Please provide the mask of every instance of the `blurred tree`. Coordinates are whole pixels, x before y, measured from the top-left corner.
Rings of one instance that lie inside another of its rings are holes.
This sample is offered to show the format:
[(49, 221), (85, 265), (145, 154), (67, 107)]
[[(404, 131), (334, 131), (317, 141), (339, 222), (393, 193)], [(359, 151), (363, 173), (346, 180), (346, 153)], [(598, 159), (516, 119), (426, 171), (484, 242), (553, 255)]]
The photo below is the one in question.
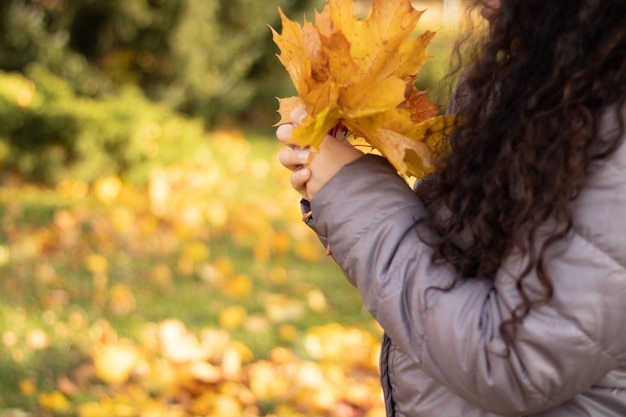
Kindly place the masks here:
[(92, 95), (111, 92), (114, 86), (137, 85), (151, 98), (167, 100), (173, 108), (204, 119), (209, 126), (225, 119), (255, 120), (254, 113), (273, 114), (276, 104), (274, 98), (289, 86), (285, 71), (279, 66), (268, 25), (275, 27), (280, 24), (276, 7), (281, 7), (291, 17), (306, 11), (312, 15), (314, 8), (322, 5), (323, 0), (280, 0), (270, 4), (255, 0), (4, 0), (0, 4), (0, 69), (26, 73), (28, 66), (34, 63), (42, 64), (53, 73), (69, 81), (77, 94)]
[(257, 0), (231, 0), (195, 1), (187, 0), (177, 29), (173, 34), (174, 58), (181, 72), (177, 78), (178, 84), (169, 92), (181, 101), (181, 108), (192, 114), (202, 114), (210, 123), (231, 116), (239, 116), (248, 121), (255, 121), (259, 114), (274, 113), (277, 106), (275, 97), (289, 86), (284, 69), (280, 65), (275, 55), (278, 51), (272, 40), (268, 24), (280, 31), (280, 23), (277, 7), (281, 7), (288, 16), (296, 16), (307, 11), (312, 18), (314, 7), (323, 5), (321, 0), (278, 0), (271, 5)]
[(81, 0), (69, 28), (69, 46), (82, 55), (89, 61), (108, 74), (117, 85), (131, 84), (139, 86), (152, 96), (162, 86), (166, 86), (174, 80), (177, 75), (170, 66), (171, 44), (171, 34), (178, 22), (183, 3), (178, 0), (135, 0), (131, 1), (115, 0)]
[(109, 77), (96, 66), (91, 64), (83, 55), (69, 48), (70, 34), (68, 30), (82, 1), (58, 0), (3, 0), (0, 4), (0, 69), (25, 73), (32, 64), (42, 65), (71, 84), (76, 93), (83, 95), (95, 95), (99, 93), (111, 91), (112, 85), (109, 81)]

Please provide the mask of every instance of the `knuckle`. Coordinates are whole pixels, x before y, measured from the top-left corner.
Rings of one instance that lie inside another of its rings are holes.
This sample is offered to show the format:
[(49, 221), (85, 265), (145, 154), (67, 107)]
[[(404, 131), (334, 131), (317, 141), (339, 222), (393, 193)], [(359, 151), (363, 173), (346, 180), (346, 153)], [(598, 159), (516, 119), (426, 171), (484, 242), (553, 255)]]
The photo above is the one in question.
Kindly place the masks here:
[(294, 123), (299, 124), (304, 120), (308, 113), (307, 112), (304, 108), (300, 107), (298, 107), (293, 110), (290, 115), (291, 118)]

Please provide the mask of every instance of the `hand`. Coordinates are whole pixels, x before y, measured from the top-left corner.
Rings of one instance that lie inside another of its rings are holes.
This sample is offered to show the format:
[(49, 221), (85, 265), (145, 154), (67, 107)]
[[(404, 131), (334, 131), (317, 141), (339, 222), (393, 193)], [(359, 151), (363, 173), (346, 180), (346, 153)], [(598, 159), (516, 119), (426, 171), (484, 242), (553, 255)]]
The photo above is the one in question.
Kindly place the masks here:
[[(337, 137), (327, 135), (322, 143), (318, 152), (308, 149), (304, 149), (291, 145), (289, 149), (282, 150), (279, 155), (279, 162), (292, 172), (290, 179), (291, 186), (307, 200), (312, 200), (319, 190), (344, 166), (363, 156), (363, 153), (356, 149), (346, 141), (344, 135), (340, 133)], [(299, 124), (306, 116), (306, 110), (299, 108), (292, 112), (291, 117), (293, 124), (285, 124), (278, 127), (276, 134), (279, 140), (285, 143), (290, 139), (295, 125)]]

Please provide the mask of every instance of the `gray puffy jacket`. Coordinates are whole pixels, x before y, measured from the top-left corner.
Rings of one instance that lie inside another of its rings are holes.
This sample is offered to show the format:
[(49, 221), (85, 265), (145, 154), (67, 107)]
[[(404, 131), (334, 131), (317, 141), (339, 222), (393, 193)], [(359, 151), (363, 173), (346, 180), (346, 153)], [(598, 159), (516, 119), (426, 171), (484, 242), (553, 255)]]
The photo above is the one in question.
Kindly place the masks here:
[[(423, 214), (423, 206), (415, 194), (384, 159), (370, 154), (346, 166), (321, 189), (311, 203), (312, 217), (307, 221), (323, 242), (329, 244), (333, 257), (351, 283), (357, 287), (367, 308), (385, 331), (381, 360), (381, 377), (389, 417), (481, 417), (514, 416), (571, 417), (577, 416), (614, 417), (626, 415), (626, 145), (606, 159), (596, 162), (582, 192), (574, 202), (574, 227), (568, 239), (551, 249), (547, 265), (556, 292), (550, 303), (534, 309), (520, 326), (508, 357), (498, 328), (520, 301), (514, 279), (524, 264), (523, 256), (513, 255), (505, 262), (493, 280), (478, 278), (467, 280), (448, 292), (428, 290), (448, 283), (454, 272), (447, 266), (438, 266), (431, 263), (432, 249), (423, 243), (416, 232), (415, 223)], [(540, 289), (534, 275), (528, 279)]]

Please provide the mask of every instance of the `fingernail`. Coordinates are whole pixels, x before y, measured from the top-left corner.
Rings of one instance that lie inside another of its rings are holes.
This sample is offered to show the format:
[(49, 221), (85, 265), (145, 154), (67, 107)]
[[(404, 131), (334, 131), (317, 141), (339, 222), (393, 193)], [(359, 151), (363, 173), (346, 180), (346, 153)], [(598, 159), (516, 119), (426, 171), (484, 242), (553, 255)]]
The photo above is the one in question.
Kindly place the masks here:
[(283, 124), (278, 127), (276, 131), (276, 135), (278, 139), (284, 142), (286, 142), (291, 138), (293, 131), (293, 125), (289, 124)]
[(301, 180), (303, 180), (307, 179), (308, 175), (308, 171), (306, 169), (302, 169), (298, 171), (298, 175)]
[(302, 163), (305, 163), (309, 160), (310, 154), (308, 151), (299, 151), (297, 155), (298, 161)]
[(299, 124), (303, 121), (307, 114), (306, 110), (302, 108), (297, 108), (292, 111), (291, 116), (292, 120), (295, 124)]

